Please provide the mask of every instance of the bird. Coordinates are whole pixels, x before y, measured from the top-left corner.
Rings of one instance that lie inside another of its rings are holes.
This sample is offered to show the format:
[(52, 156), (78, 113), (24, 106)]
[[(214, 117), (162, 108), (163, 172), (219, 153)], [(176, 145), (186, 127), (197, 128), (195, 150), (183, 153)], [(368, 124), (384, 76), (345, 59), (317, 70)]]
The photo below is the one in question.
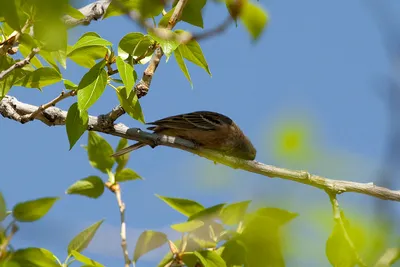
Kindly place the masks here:
[[(155, 133), (170, 136), (177, 137), (191, 141), (199, 147), (216, 151), (226, 155), (246, 160), (254, 160), (256, 156), (256, 150), (249, 139), (235, 123), (232, 119), (220, 113), (208, 111), (198, 111), (167, 117), (153, 122), (145, 123), (148, 125), (155, 125), (147, 128)], [(138, 142), (130, 146), (122, 149), (111, 156), (118, 157), (147, 145), (147, 143)]]

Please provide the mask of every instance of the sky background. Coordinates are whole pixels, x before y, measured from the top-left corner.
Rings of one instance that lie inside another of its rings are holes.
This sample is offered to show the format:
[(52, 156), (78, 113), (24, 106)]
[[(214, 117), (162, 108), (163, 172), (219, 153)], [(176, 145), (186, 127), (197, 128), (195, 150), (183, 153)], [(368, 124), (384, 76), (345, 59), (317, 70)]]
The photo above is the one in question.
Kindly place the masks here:
[[(225, 114), (235, 120), (257, 148), (257, 160), (269, 164), (305, 170), (330, 178), (364, 182), (379, 182), (377, 174), (382, 167), (389, 131), (389, 114), (385, 97), (387, 76), (391, 68), (380, 30), (367, 4), (375, 1), (323, 1), (315, 0), (263, 1), (259, 3), (269, 11), (270, 24), (258, 42), (252, 42), (241, 23), (237, 28), (233, 26), (222, 35), (205, 40), (200, 43), (212, 73), (212, 78), (202, 69), (188, 62), (188, 66), (194, 85), (192, 89), (173, 58), (166, 63), (164, 57), (153, 79), (149, 94), (140, 100), (146, 121), (153, 121), (166, 116), (201, 110), (210, 110)], [(286, 226), (285, 253), (289, 266), (329, 266), (325, 253), (325, 242), (331, 232), (333, 221), (329, 199), (324, 192), (307, 186), (279, 179), (274, 179), (218, 165), (186, 152), (166, 147), (144, 148), (133, 153), (128, 165), (146, 179), (127, 183), (122, 186), (123, 199), (127, 207), (126, 218), (128, 226), (128, 248), (131, 255), (138, 235), (145, 229), (166, 231), (172, 239), (178, 237), (168, 225), (184, 221), (184, 216), (173, 210), (157, 198), (155, 194), (192, 199), (209, 206), (225, 202), (253, 200), (253, 207), (262, 206), (277, 207), (299, 213), (299, 217)], [(5, 196), (9, 208), (19, 202), (46, 196), (58, 196), (62, 197), (44, 218), (35, 223), (23, 224), (13, 242), (16, 247), (34, 246), (48, 248), (63, 261), (66, 256), (66, 245), (77, 233), (98, 220), (105, 219), (93, 242), (84, 253), (107, 266), (122, 266), (122, 255), (119, 237), (119, 213), (115, 197), (107, 191), (101, 198), (95, 200), (77, 196), (68, 196), (63, 193), (76, 180), (92, 175), (106, 176), (90, 166), (85, 150), (79, 146), (88, 143), (86, 133), (70, 152), (65, 127), (49, 127), (36, 121), (23, 125), (7, 119), (0, 119), (0, 135), (2, 139), (2, 168), (0, 189)], [(69, 33), (69, 44), (73, 44), (84, 32), (94, 31), (113, 43), (116, 51), (119, 40), (128, 33), (141, 30), (126, 17), (113, 17), (102, 21), (94, 21), (90, 26), (73, 28)], [(339, 203), (353, 223), (362, 222), (368, 243), (374, 228), (373, 198), (367, 196), (347, 193), (339, 197)], [(39, 105), (57, 96), (63, 88), (62, 83), (44, 88), (43, 92), (17, 87), (9, 92), (23, 102)], [(298, 132), (303, 136), (301, 149), (292, 154), (278, 150), (281, 132)], [(108, 88), (102, 97), (89, 111), (92, 116), (107, 113), (118, 103), (113, 88)], [(213, 27), (225, 18), (225, 10), (212, 4), (204, 9), (205, 29)], [(69, 61), (63, 77), (78, 83), (87, 70)], [(166, 252), (164, 248), (153, 252), (138, 262), (137, 266), (154, 266)], [(386, 19), (400, 16), (400, 1), (385, 1), (384, 8), (393, 14)], [(132, 127), (144, 127), (126, 115), (118, 120)], [(57, 106), (66, 110), (77, 99), (68, 99)], [(116, 137), (102, 135), (115, 147), (118, 142)], [(175, 28), (193, 29), (183, 22)], [(143, 72), (143, 67), (137, 67), (139, 77)], [(91, 1), (82, 1), (77, 7), (81, 7)], [(394, 189), (399, 187), (399, 183), (394, 183)], [(394, 229), (397, 237), (400, 229)]]

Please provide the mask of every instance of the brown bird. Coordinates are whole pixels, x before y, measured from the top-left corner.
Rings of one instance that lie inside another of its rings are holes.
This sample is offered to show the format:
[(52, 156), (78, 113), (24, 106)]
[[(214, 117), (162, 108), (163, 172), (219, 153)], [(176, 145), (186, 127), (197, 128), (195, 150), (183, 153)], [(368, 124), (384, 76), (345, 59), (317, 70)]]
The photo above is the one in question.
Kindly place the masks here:
[[(256, 150), (250, 141), (241, 130), (229, 117), (215, 112), (205, 111), (198, 111), (169, 117), (146, 124), (156, 125), (148, 128), (158, 134), (182, 138), (193, 142), (202, 148), (214, 150), (227, 155), (247, 160), (254, 160), (256, 155)], [(115, 153), (111, 156), (117, 157), (147, 145), (149, 144), (138, 142)]]

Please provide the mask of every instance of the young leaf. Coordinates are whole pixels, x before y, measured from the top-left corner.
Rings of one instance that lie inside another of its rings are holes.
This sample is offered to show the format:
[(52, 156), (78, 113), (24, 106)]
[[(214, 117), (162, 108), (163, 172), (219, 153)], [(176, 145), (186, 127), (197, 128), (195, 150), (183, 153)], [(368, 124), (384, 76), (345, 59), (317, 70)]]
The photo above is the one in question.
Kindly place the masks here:
[(193, 219), (206, 220), (212, 219), (220, 216), (221, 211), (225, 205), (225, 203), (220, 204), (216, 205), (215, 205), (211, 207), (203, 209), (196, 213), (191, 215), (188, 220), (195, 220)]
[[(68, 57), (69, 58), (77, 64), (86, 68), (91, 68), (96, 65), (96, 60), (101, 59), (103, 59), (108, 50), (106, 47), (98, 46), (90, 46), (86, 47), (82, 47), (84, 48), (77, 49), (70, 53), (67, 53)], [(73, 47), (69, 46), (68, 51)]]
[(181, 44), (178, 48), (178, 49), (182, 56), (188, 60), (204, 69), (211, 77), (211, 73), (207, 62), (204, 56), (200, 46), (198, 42), (194, 40), (193, 40), (185, 44)]
[(203, 266), (212, 267), (226, 267), (226, 264), (224, 260), (214, 251), (210, 251), (206, 250), (207, 251), (195, 251), (194, 253), (200, 261), (201, 262)]
[(57, 71), (54, 69), (50, 67), (43, 67), (37, 69), (32, 72), (29, 73), (24, 79), (19, 81), (19, 82), (14, 83), (17, 85), (21, 85), (25, 87), (32, 88), (40, 88), (59, 82), (61, 79), (61, 74)]
[(275, 221), (280, 225), (286, 224), (287, 223), (298, 216), (298, 214), (296, 213), (290, 212), (286, 210), (275, 208), (271, 208), (265, 207), (267, 208), (261, 208), (256, 211), (255, 214), (269, 217), (273, 219)]
[(77, 85), (71, 81), (67, 79), (63, 79), (64, 87), (68, 90), (74, 90), (78, 89), (78, 85)]
[(100, 97), (103, 93), (105, 89), (107, 81), (107, 74), (104, 69), (105, 63), (104, 59), (90, 69), (83, 77), (79, 84), (78, 88), (79, 90), (77, 95), (78, 99), (78, 106), (79, 110), (86, 110), (90, 108)]
[[(149, 34), (155, 41), (159, 43), (163, 51), (167, 58), (167, 62), (170, 56), (180, 44), (179, 42), (173, 39), (169, 40), (166, 40), (157, 36), (157, 35), (150, 33)], [(175, 32), (172, 31), (167, 29), (161, 28), (158, 30), (161, 31), (165, 32), (165, 34), (170, 34), (176, 36)]]
[(192, 83), (190, 75), (187, 67), (185, 62), (184, 61), (182, 54), (179, 48), (179, 46), (174, 52), (174, 56), (177, 63), (183, 73), (189, 82), (192, 88), (193, 88), (193, 83)]
[(40, 266), (51, 267), (62, 267), (57, 261), (56, 256), (46, 249), (40, 248), (31, 247), (29, 248), (20, 249), (11, 254), (11, 260), (19, 264), (20, 267), (25, 266), (29, 266), (36, 267)]
[(139, 179), (142, 179), (141, 176), (131, 169), (127, 168), (126, 168), (119, 171), (117, 172), (115, 176), (115, 181), (118, 182), (122, 182)]
[(227, 266), (248, 266), (246, 260), (246, 247), (242, 241), (236, 239), (232, 239), (228, 241), (220, 248), (224, 248), (223, 249), (220, 255), (225, 262), (226, 262)]
[(116, 60), (116, 63), (119, 74), (125, 86), (128, 90), (131, 90), (133, 87), (135, 83), (133, 72), (134, 71), (132, 66), (125, 62), (124, 61), (121, 57), (118, 56)]
[(79, 104), (76, 103), (72, 104), (68, 111), (66, 121), (66, 129), (68, 138), (70, 145), (70, 150), (80, 138), (87, 129), (88, 125), (88, 119), (89, 121), (88, 112), (85, 110), (80, 110), (78, 109), (78, 105)]
[(230, 204), (224, 207), (221, 213), (221, 218), (224, 224), (231, 225), (235, 225), (239, 223), (243, 219), (247, 209), (251, 201), (242, 201), (244, 202), (239, 202)]
[(85, 19), (86, 17), (78, 10), (73, 7), (69, 4), (67, 4), (67, 7), (65, 11), (66, 11), (66, 15), (68, 15), (72, 17), (72, 18), (79, 19)]
[(44, 197), (46, 198), (41, 198), (16, 204), (13, 209), (12, 213), (14, 218), (18, 221), (23, 222), (30, 222), (38, 220), (44, 216), (50, 210), (53, 205), (59, 198), (57, 197)]
[(105, 266), (95, 261), (94, 260), (87, 257), (74, 250), (72, 250), (71, 253), (72, 256), (78, 261), (85, 264), (85, 266), (96, 267), (103, 267)]
[(144, 115), (138, 99), (136, 94), (132, 89), (128, 89), (124, 87), (117, 87), (116, 90), (117, 96), (121, 105), (128, 114), (129, 115), (136, 120), (137, 120), (142, 123), (145, 123)]
[(168, 241), (166, 234), (160, 232), (148, 230), (141, 233), (136, 244), (134, 253), (133, 262), (137, 262), (138, 259), (143, 255), (147, 253), (152, 250), (156, 249), (164, 244)]
[[(115, 162), (116, 161), (118, 165), (116, 169), (116, 171), (117, 173), (122, 170), (123, 170), (127, 163), (129, 159), (130, 155), (130, 153), (127, 153), (119, 157), (115, 158)], [(118, 151), (128, 146), (128, 142), (127, 139), (123, 138), (121, 138), (119, 142), (115, 151)]]
[(193, 220), (189, 221), (171, 225), (171, 228), (179, 232), (185, 233), (186, 232), (191, 232), (195, 230), (204, 225), (205, 224), (201, 221), (197, 220)]
[(20, 31), (21, 29), (20, 27), (18, 14), (16, 5), (16, 1), (0, 0), (0, 16), (4, 17), (6, 22), (10, 26), (15, 30)]
[(89, 160), (90, 164), (95, 168), (99, 170), (104, 173), (106, 173), (112, 169), (114, 163), (114, 159), (110, 156), (113, 154), (113, 150), (109, 143), (103, 138), (95, 132), (89, 131), (88, 138), (88, 148), (87, 146)]
[(162, 200), (171, 207), (181, 213), (188, 217), (204, 209), (204, 206), (192, 200), (179, 198), (173, 198), (157, 195), (156, 196)]
[(250, 1), (246, 1), (246, 2), (242, 8), (242, 10), (240, 16), (241, 20), (246, 28), (254, 40), (258, 39), (263, 31), (268, 21), (268, 16), (266, 12), (257, 4), (251, 3)]
[(112, 43), (106, 40), (93, 35), (87, 35), (82, 37), (68, 50), (68, 54), (72, 54), (75, 51), (82, 48), (91, 47), (95, 46), (98, 47), (98, 46), (103, 47), (110, 46), (113, 44)]
[(118, 48), (118, 55), (123, 59), (127, 59), (129, 55), (134, 56), (141, 56), (145, 54), (148, 49), (153, 43), (154, 41), (148, 36), (146, 36), (139, 32), (131, 32), (133, 33), (129, 33), (122, 38), (119, 43)]
[(67, 250), (69, 255), (71, 255), (71, 252), (74, 251), (80, 252), (84, 250), (89, 244), (93, 238), (96, 233), (96, 232), (101, 225), (104, 220), (100, 220), (82, 231), (71, 240), (68, 246)]
[(97, 198), (101, 196), (103, 194), (104, 190), (104, 184), (101, 178), (97, 176), (90, 176), (88, 177), (80, 180), (76, 182), (67, 189), (66, 193), (69, 194), (76, 194), (86, 196), (92, 198)]
[[(207, 1), (208, 0), (198, 0), (196, 1), (188, 1), (182, 13), (181, 20), (198, 27), (203, 28), (203, 23), (202, 10), (205, 5)], [(177, 1), (174, 1), (174, 6), (176, 5)]]
[(4, 220), (7, 216), (7, 209), (5, 200), (2, 193), (0, 191), (0, 222)]

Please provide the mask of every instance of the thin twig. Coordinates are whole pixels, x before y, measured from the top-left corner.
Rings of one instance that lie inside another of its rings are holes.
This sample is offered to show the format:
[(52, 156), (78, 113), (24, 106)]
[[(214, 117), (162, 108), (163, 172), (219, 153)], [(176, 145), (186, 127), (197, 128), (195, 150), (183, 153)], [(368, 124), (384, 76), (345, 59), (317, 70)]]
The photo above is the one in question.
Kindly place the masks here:
[(81, 19), (75, 19), (68, 15), (66, 15), (62, 18), (65, 24), (68, 28), (71, 28), (80, 25), (89, 25), (94, 19), (95, 21), (102, 18), (111, 2), (111, 0), (100, 0), (95, 2), (94, 2), (83, 7), (78, 10), (83, 14), (85, 18)]
[(29, 64), (32, 59), (40, 50), (39, 48), (33, 48), (29, 55), (24, 59), (15, 63), (7, 69), (0, 72), (0, 81), (2, 80), (15, 69), (21, 68)]
[[(241, 160), (236, 158), (223, 155), (209, 150), (205, 150), (197, 147), (191, 142), (180, 138), (154, 134), (135, 128), (129, 128), (123, 124), (119, 123), (110, 127), (104, 127), (98, 117), (90, 116), (87, 129), (133, 140), (181, 149), (208, 159), (236, 169), (240, 169), (272, 178), (279, 178), (304, 184), (334, 193), (339, 194), (346, 192), (352, 192), (367, 195), (385, 200), (400, 201), (400, 190), (391, 190), (387, 188), (374, 185), (373, 183), (363, 183), (341, 180), (335, 180), (320, 176), (310, 174), (309, 172), (297, 170), (292, 170), (264, 164), (260, 162)], [(4, 117), (19, 121), (14, 118), (32, 113), (39, 108), (36, 106), (20, 102), (15, 97), (5, 96), (0, 102), (0, 112)], [(39, 120), (48, 125), (65, 125), (67, 111), (54, 107), (50, 107), (38, 115), (35, 119)]]
[(375, 267), (388, 267), (393, 265), (394, 263), (400, 259), (400, 248), (388, 248), (374, 266)]
[(117, 183), (111, 184), (113, 183), (108, 182), (105, 184), (108, 189), (115, 194), (117, 202), (119, 207), (120, 215), (121, 227), (120, 231), (121, 241), (121, 245), (123, 253), (125, 263), (124, 264), (125, 267), (129, 267), (131, 263), (131, 260), (129, 259), (129, 255), (127, 247), (126, 234), (125, 210), (125, 205), (123, 201), (122, 202), (121, 190), (120, 185)]
[(1, 245), (0, 248), (0, 259), (5, 255), (7, 248), (9, 245), (13, 237), (18, 230), (18, 226), (16, 224), (14, 220), (10, 225), (11, 225), (11, 229), (10, 233), (5, 239)]
[(343, 220), (340, 209), (339, 204), (337, 200), (337, 196), (336, 193), (331, 192), (327, 189), (326, 191), (330, 199), (331, 204), (332, 206), (334, 218), (335, 222), (339, 225), (342, 232), (343, 236), (348, 244), (359, 266), (363, 267), (367, 266), (362, 259), (356, 249), (353, 242), (348, 233)]
[(190, 40), (195, 40), (199, 41), (199, 40), (208, 38), (214, 36), (223, 32), (231, 25), (232, 25), (233, 20), (231, 16), (228, 16), (222, 23), (214, 28), (209, 30), (202, 33), (193, 34)]
[(77, 92), (76, 90), (72, 90), (67, 93), (63, 92), (59, 93), (61, 94), (49, 102), (40, 106), (33, 112), (29, 114), (24, 114), (26, 115), (21, 116), (20, 121), (21, 123), (25, 123), (29, 121), (34, 120), (38, 115), (38, 114), (42, 112), (48, 108), (55, 105), (62, 100), (69, 97), (74, 96), (78, 93)]

